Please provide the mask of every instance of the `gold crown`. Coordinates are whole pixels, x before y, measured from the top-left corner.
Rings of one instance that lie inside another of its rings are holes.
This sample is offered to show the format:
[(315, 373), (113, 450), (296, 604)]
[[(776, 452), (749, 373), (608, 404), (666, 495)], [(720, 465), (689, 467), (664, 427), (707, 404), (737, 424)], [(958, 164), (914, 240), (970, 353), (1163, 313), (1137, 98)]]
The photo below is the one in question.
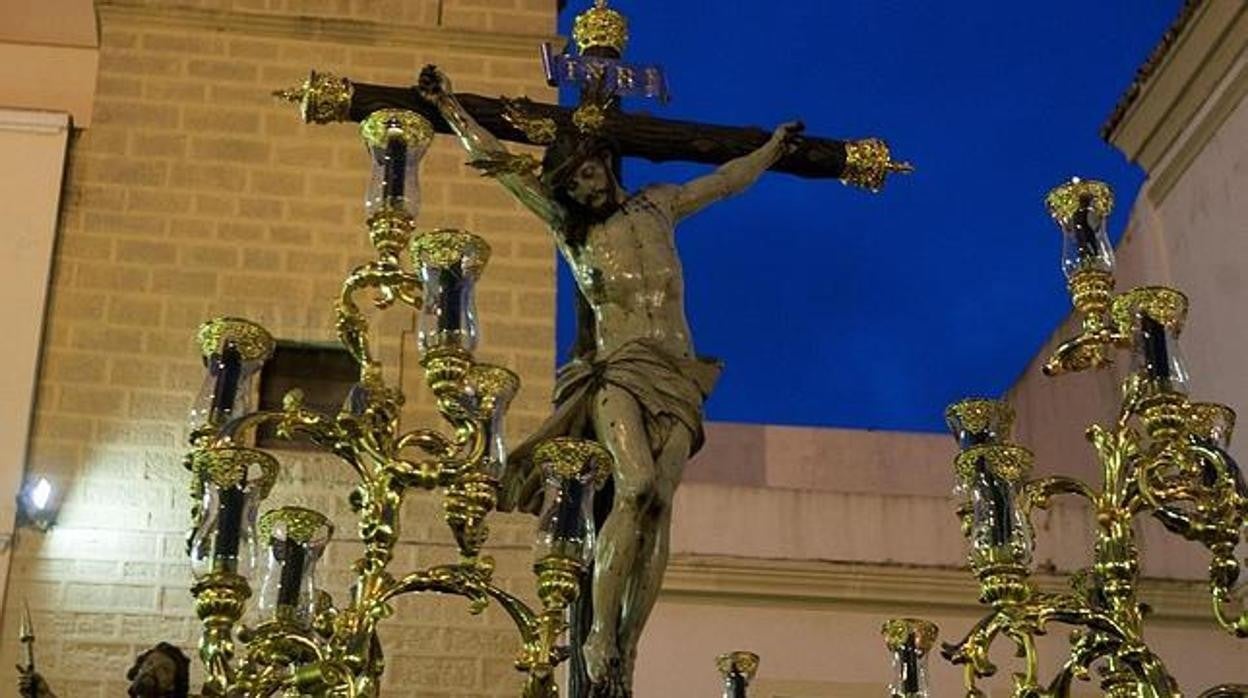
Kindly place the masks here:
[(582, 55), (589, 48), (610, 48), (622, 55), (628, 40), (628, 22), (623, 14), (607, 7), (607, 0), (595, 0), (595, 6), (575, 17), (573, 28), (573, 38)]

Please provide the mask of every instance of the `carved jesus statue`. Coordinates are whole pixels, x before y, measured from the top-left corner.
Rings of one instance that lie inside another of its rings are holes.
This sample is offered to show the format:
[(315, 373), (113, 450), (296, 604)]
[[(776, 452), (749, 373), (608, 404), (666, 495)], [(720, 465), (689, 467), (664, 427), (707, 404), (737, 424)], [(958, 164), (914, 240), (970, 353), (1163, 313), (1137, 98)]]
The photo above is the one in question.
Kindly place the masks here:
[[(581, 650), (595, 696), (630, 696), (632, 669), (641, 632), (656, 601), (667, 562), (672, 501), (685, 464), (702, 444), (702, 404), (719, 375), (719, 363), (696, 356), (684, 307), (684, 278), (674, 239), (676, 223), (719, 200), (743, 191), (794, 145), (802, 126), (796, 122), (780, 125), (762, 147), (684, 185), (655, 185), (629, 195), (616, 180), (616, 154), (610, 141), (584, 134), (562, 134), (546, 150), (541, 172), (504, 170), (494, 173), (503, 186), (549, 226), (554, 242), (573, 272), (580, 298), (578, 341), (572, 362), (560, 369), (554, 396), (556, 411), (542, 430), (509, 456), (499, 506), (535, 512), (541, 506), (541, 477), (528, 459), (531, 443), (556, 435), (588, 436), (602, 442), (615, 458), (613, 503), (598, 535), (592, 587), (593, 623)], [(452, 127), (473, 161), (498, 162), (509, 157), (503, 145), (458, 103), (447, 77), (432, 65), (423, 70), (418, 88)]]

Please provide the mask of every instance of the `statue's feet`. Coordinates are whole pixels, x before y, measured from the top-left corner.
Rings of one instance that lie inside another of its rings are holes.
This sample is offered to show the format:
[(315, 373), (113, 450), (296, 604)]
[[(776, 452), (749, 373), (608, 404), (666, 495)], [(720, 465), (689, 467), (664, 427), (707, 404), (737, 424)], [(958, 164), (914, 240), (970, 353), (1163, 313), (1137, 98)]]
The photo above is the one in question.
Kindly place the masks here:
[(632, 698), (632, 692), (628, 685), (628, 679), (622, 663), (618, 658), (612, 658), (607, 663), (604, 674), (600, 680), (593, 680), (590, 694), (592, 698)]
[(618, 661), (614, 644), (610, 638), (614, 633), (603, 632), (597, 628), (592, 628), (581, 648), (582, 656), (585, 662), (586, 671), (591, 681), (595, 685), (605, 681), (609, 672), (609, 666), (613, 660)]

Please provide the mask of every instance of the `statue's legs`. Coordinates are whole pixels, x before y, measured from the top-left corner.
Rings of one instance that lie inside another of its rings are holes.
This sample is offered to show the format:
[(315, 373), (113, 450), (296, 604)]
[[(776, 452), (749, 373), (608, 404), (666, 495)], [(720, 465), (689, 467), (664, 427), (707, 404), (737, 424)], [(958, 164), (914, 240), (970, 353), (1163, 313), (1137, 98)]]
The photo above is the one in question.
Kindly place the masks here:
[(655, 462), (656, 469), (655, 494), (649, 503), (650, 509), (642, 514), (650, 529), (642, 531), (642, 537), (635, 570), (624, 593), (620, 625), (618, 632), (621, 657), (624, 662), (624, 676), (630, 680), (643, 629), (657, 600), (669, 557), (672, 502), (690, 452), (693, 436), (682, 423), (676, 420)]
[(650, 527), (644, 517), (651, 510), (658, 491), (656, 467), (651, 453), (641, 409), (631, 394), (617, 386), (606, 385), (596, 397), (593, 414), (595, 433), (614, 456), (614, 504), (596, 540), (595, 570), (592, 591), (594, 610), (593, 625), (582, 649), (590, 679), (596, 684), (605, 680), (612, 665), (623, 661), (618, 635), (624, 591), (635, 573), (644, 530)]

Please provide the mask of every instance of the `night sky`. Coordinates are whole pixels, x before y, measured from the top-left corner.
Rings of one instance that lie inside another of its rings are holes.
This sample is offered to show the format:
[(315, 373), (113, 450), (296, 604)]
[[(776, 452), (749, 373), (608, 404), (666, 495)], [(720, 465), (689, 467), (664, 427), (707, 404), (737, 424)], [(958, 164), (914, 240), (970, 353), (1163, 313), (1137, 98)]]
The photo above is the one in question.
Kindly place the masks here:
[[(669, 105), (629, 100), (624, 108), (668, 117), (765, 127), (799, 117), (813, 136), (884, 138), (918, 172), (892, 179), (881, 194), (871, 194), (836, 183), (768, 173), (754, 188), (683, 223), (676, 233), (687, 281), (687, 308), (698, 352), (725, 360), (726, 371), (706, 406), (709, 419), (722, 421), (917, 431), (942, 431), (944, 405), (965, 395), (999, 395), (1012, 385), (1070, 308), (1059, 265), (1060, 237), (1043, 208), (1044, 193), (1073, 174), (1106, 180), (1119, 201), (1109, 226), (1116, 242), (1144, 173), (1098, 137), (1098, 129), (1178, 10), (1179, 0), (1062, 0), (1020, 3), (980, 0), (717, 2), (615, 0), (610, 4), (630, 16), (632, 37), (625, 59), (663, 64), (674, 96)], [(707, 171), (703, 166), (625, 161), (625, 184), (631, 189), (650, 183), (684, 181)], [(573, 289), (565, 268), (560, 281), (559, 335), (562, 361), (573, 336)], [(589, 0), (571, 0), (560, 25), (564, 33)]]

